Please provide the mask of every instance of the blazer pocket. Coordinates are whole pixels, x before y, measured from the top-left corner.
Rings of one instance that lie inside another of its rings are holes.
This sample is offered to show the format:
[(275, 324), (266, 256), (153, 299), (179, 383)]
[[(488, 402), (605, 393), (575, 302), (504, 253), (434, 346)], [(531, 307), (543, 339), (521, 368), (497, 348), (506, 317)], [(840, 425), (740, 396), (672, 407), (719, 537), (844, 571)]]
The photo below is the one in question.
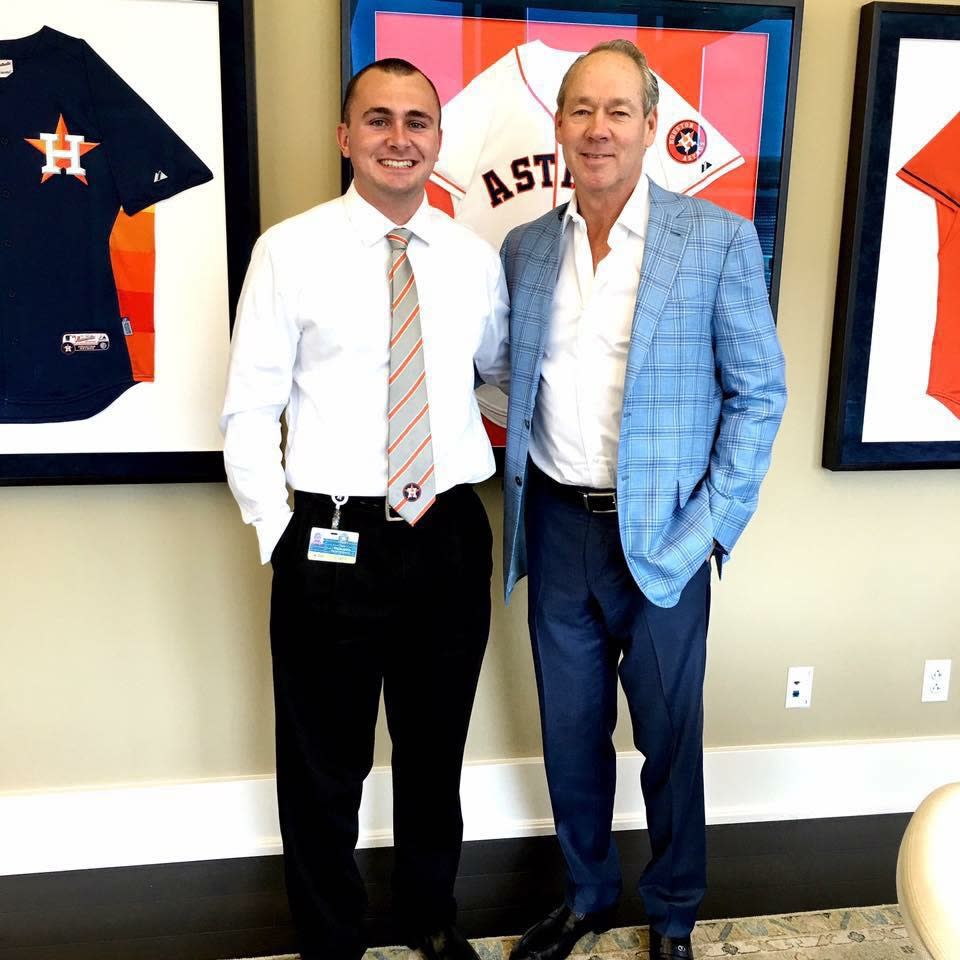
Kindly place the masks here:
[(699, 471), (683, 474), (678, 480), (677, 497), (679, 509), (685, 507), (697, 485), (702, 481), (704, 474)]

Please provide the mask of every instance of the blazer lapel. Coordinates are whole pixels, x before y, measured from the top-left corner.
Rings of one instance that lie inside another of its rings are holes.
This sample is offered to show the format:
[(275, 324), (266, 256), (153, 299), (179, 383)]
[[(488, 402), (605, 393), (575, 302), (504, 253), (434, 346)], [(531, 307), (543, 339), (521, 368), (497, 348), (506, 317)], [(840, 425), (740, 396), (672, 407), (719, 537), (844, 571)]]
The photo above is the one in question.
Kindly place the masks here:
[(630, 349), (628, 355), (624, 392), (628, 392), (645, 359), (665, 302), (671, 288), (684, 252), (690, 228), (688, 223), (678, 217), (683, 208), (674, 195), (664, 190), (651, 181), (649, 217), (632, 329)]
[(535, 238), (528, 253), (524, 269), (530, 271), (535, 278), (533, 294), (524, 299), (521, 312), (523, 322), (536, 326), (535, 347), (536, 368), (535, 381), (539, 380), (539, 369), (545, 346), (559, 270), (561, 229), (566, 203), (553, 212), (554, 216), (548, 218)]

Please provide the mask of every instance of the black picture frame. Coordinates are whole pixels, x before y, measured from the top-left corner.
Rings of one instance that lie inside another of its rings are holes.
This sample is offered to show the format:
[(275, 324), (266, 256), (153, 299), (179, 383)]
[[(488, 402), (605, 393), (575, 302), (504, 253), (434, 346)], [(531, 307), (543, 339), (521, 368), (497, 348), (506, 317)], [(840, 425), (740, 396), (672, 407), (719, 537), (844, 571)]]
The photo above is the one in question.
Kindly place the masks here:
[[(883, 230), (895, 230), (894, 213), (887, 209), (891, 187), (910, 191), (896, 179), (891, 151), (897, 83), (901, 65), (901, 40), (960, 40), (960, 6), (875, 2), (863, 6), (861, 14), (839, 258), (823, 445), (822, 466), (834, 471), (950, 468), (960, 466), (960, 440), (881, 440), (871, 432), (865, 440), (864, 422), (868, 403), (868, 377), (872, 352), (876, 345), (874, 325), (878, 307), (878, 285), (881, 281)], [(932, 224), (936, 216), (934, 202), (917, 194), (918, 202), (927, 201)], [(910, 150), (922, 146), (923, 139)]]
[[(227, 316), (211, 317), (211, 323), (223, 323), (227, 345), (249, 255), (260, 230), (254, 67), (254, 45), (252, 0), (201, 0), (208, 6), (212, 1), (217, 9), (220, 94), (223, 141), (223, 224), (214, 224), (212, 229), (224, 231), (226, 275), (217, 279), (225, 285), (229, 307)], [(144, 450), (142, 442), (137, 449), (102, 452), (0, 452), (0, 485), (98, 484), (103, 483), (205, 482), (225, 480), (221, 447), (196, 450)], [(139, 36), (126, 35), (124, 42), (149, 44), (153, 41), (148, 31)], [(210, 417), (215, 422), (219, 409), (197, 409), (196, 417)], [(36, 7), (45, 18), (44, 0), (36, 0)], [(167, 69), (176, 70), (173, 56)], [(46, 26), (62, 29), (55, 21)], [(170, 0), (182, 6), (183, 0)]]
[[(375, 20), (380, 13), (423, 14), (428, 16), (523, 21), (530, 25), (547, 23), (601, 26), (613, 37), (635, 28), (701, 31), (762, 32), (766, 23), (770, 29), (770, 45), (766, 63), (761, 135), (758, 148), (753, 217), (763, 248), (771, 306), (776, 317), (779, 292), (787, 192), (795, 106), (803, 0), (710, 0), (640, 0), (627, 6), (616, 0), (547, 0), (535, 3), (524, 0), (482, 0), (468, 3), (452, 0), (341, 0), (341, 62), (343, 91), (351, 76), (379, 56), (404, 56), (404, 50), (378, 49)], [(343, 161), (343, 189), (350, 185), (350, 163)], [(420, 61), (415, 64), (431, 76), (432, 63)], [(444, 55), (443, 48), (437, 48), (436, 56)]]

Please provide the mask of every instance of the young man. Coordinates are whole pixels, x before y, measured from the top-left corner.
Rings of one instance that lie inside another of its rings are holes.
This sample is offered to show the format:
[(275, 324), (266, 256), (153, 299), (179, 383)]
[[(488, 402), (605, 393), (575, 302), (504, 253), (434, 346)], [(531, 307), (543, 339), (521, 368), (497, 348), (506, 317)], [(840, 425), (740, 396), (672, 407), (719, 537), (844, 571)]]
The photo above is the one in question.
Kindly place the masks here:
[[(405, 937), (431, 960), (475, 960), (476, 954), (455, 928), (453, 891), (462, 835), (459, 784), (465, 737), (490, 624), (491, 532), (473, 484), (490, 476), (495, 464), (474, 397), (474, 366), (495, 384), (506, 379), (506, 293), (499, 261), (490, 246), (425, 203), (424, 189), (441, 142), (439, 101), (431, 81), (405, 60), (382, 60), (361, 71), (349, 84), (337, 133), (341, 152), (353, 162), (354, 182), (345, 195), (269, 229), (256, 245), (240, 302), (223, 415), (227, 475), (245, 521), (256, 527), (262, 561), (274, 564), (270, 622), (276, 717), (278, 795), (288, 893), (304, 960), (355, 960), (365, 952), (361, 929), (366, 899), (354, 858), (362, 783), (370, 769), (381, 688), (393, 747), (395, 875), (394, 906)], [(281, 459), (279, 417), (286, 410), (285, 472)], [(294, 489), (294, 510), (287, 506), (287, 484)]]
[(639, 884), (651, 927), (651, 960), (691, 957), (690, 935), (705, 888), (702, 699), (710, 584), (709, 557), (729, 554), (753, 512), (784, 404), (783, 360), (769, 308), (761, 252), (753, 225), (708, 203), (662, 190), (642, 174), (644, 158), (657, 133), (657, 83), (642, 53), (625, 39), (600, 44), (571, 66), (559, 90), (555, 132), (576, 185), (572, 202), (509, 234), (502, 250), (511, 297), (512, 378), (506, 459), (505, 561), (507, 597), (518, 579), (529, 572), (529, 621), (540, 701), (546, 767), (556, 826), (568, 873), (566, 902), (520, 939), (513, 960), (561, 960), (586, 932), (608, 928), (622, 885), (611, 829), (617, 760), (611, 738), (615, 723), (617, 673), (627, 695), (636, 747), (646, 756), (641, 776), (653, 856)]

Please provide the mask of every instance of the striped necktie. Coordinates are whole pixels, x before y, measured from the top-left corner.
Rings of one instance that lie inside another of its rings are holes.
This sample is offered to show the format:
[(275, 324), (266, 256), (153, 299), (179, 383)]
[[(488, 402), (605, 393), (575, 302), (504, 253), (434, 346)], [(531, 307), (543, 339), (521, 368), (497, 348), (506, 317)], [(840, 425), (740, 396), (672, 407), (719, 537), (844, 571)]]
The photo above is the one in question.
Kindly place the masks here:
[(391, 302), (391, 328), (388, 401), (388, 478), (387, 495), (389, 505), (411, 525), (415, 524), (435, 501), (435, 477), (418, 294), (407, 250), (412, 231), (395, 227), (387, 235), (392, 254), (389, 275)]

